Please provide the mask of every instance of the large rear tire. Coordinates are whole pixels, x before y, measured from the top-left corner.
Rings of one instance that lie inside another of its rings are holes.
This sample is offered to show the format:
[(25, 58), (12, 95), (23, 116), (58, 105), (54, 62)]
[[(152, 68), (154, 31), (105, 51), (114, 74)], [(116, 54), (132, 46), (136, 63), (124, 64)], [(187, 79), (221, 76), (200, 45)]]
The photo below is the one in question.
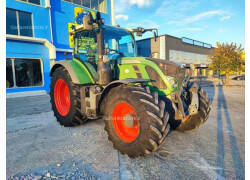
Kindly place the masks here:
[[(188, 131), (195, 129), (199, 127), (208, 119), (208, 115), (209, 115), (211, 109), (210, 106), (210, 101), (207, 96), (207, 94), (200, 86), (198, 92), (199, 102), (199, 106), (198, 113), (199, 114), (191, 115), (181, 120), (181, 124), (176, 128), (176, 130), (181, 132)], [(192, 86), (190, 84), (190, 86), (188, 88)], [(188, 102), (190, 103), (189, 99)]]
[(79, 125), (83, 123), (86, 119), (86, 116), (83, 116), (80, 111), (81, 107), (80, 96), (80, 87), (72, 82), (71, 78), (68, 72), (65, 68), (61, 67), (55, 70), (52, 75), (50, 89), (51, 89), (50, 93), (52, 108), (54, 115), (59, 123), (64, 126), (70, 126)]
[(109, 140), (113, 142), (114, 148), (118, 149), (122, 154), (126, 154), (130, 157), (137, 157), (145, 154), (149, 154), (157, 149), (163, 143), (167, 133), (169, 129), (168, 126), (169, 113), (165, 110), (165, 102), (159, 99), (158, 94), (155, 92), (151, 93), (148, 87), (143, 87), (122, 85), (114, 88), (109, 92), (105, 99), (105, 107), (106, 107), (104, 111), (105, 129), (107, 131)]

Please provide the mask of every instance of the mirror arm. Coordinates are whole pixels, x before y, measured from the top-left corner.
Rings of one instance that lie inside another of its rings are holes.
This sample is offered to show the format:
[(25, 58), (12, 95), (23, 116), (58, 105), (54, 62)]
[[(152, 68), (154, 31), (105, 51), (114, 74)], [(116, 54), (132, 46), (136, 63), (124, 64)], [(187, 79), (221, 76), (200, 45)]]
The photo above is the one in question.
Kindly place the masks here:
[(149, 32), (156, 31), (157, 33), (156, 33), (158, 37), (158, 30), (157, 28), (146, 29), (139, 27), (135, 29), (132, 29), (135, 34), (136, 32), (137, 36), (143, 36), (141, 35), (147, 32)]

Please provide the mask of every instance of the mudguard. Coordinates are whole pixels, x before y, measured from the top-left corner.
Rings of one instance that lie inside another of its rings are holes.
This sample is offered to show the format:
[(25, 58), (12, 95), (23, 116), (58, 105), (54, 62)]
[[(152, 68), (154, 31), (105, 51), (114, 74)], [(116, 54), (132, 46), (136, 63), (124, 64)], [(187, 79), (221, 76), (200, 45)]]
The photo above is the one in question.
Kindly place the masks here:
[(150, 79), (134, 78), (129, 78), (125, 79), (117, 80), (113, 81), (106, 86), (102, 92), (102, 93), (99, 100), (98, 105), (98, 110), (100, 113), (100, 109), (101, 103), (103, 99), (110, 90), (115, 87), (123, 84), (127, 85), (131, 83), (143, 83), (150, 82)]
[(68, 72), (69, 73), (73, 83), (76, 84), (87, 84), (85, 83), (92, 84), (96, 82), (94, 80), (87, 68), (84, 64), (77, 60), (61, 60), (63, 61), (59, 61), (53, 65), (50, 72), (50, 76), (52, 76), (53, 72), (58, 68), (60, 67), (64, 67)]

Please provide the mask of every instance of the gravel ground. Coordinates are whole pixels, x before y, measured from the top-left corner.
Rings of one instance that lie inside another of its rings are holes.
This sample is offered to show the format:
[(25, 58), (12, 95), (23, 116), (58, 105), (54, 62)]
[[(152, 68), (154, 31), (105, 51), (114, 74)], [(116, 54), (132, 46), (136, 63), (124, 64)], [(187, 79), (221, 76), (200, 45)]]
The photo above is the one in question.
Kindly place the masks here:
[(7, 99), (7, 179), (121, 179), (226, 179), (245, 179), (245, 88), (237, 88), (205, 87), (212, 102), (212, 109), (209, 118), (205, 124), (199, 128), (190, 132), (182, 133), (173, 131), (169, 133), (164, 144), (157, 151), (150, 155), (133, 159), (123, 155), (113, 148), (112, 143), (108, 141), (107, 135), (103, 128), (104, 124), (102, 120), (92, 120), (80, 126), (66, 128), (59, 125), (52, 113), (49, 101), (49, 96), (45, 95), (25, 98)]

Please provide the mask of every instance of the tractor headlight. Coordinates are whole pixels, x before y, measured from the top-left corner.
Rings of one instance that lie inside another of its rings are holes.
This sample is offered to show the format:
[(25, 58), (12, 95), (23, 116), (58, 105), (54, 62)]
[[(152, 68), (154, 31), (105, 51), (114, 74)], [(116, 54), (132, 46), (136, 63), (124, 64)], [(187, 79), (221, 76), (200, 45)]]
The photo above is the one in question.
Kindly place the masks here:
[(177, 88), (178, 86), (178, 82), (175, 78), (171, 77), (170, 77), (168, 78), (167, 78), (170, 84), (173, 88)]

